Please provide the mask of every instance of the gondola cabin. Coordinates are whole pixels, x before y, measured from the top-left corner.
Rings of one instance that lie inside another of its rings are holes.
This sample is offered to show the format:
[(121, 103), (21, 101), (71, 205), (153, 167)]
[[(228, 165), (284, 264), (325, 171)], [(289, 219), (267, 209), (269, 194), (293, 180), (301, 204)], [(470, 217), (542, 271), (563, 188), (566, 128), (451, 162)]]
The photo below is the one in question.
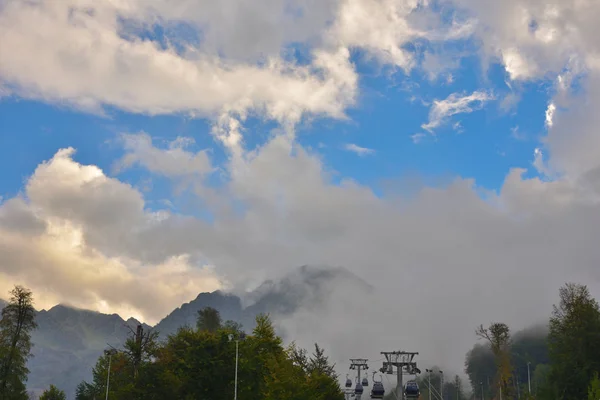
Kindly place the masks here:
[(419, 399), (420, 395), (420, 390), (418, 385), (416, 381), (408, 381), (405, 386), (405, 396), (407, 400), (410, 399)]

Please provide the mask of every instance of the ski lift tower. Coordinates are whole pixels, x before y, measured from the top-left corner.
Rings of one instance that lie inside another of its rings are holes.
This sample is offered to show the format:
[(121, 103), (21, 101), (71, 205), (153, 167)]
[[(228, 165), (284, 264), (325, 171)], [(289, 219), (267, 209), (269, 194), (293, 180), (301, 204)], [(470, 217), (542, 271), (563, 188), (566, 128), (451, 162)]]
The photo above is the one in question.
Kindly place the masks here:
[(383, 366), (380, 371), (383, 373), (392, 374), (394, 373), (394, 367), (396, 367), (397, 379), (397, 392), (403, 400), (404, 396), (403, 374), (405, 370), (409, 374), (418, 374), (420, 372), (415, 361), (413, 361), (414, 357), (420, 353), (416, 352), (392, 351), (394, 352), (381, 352), (381, 354), (385, 356), (386, 360), (383, 362)]
[(350, 359), (351, 364), (349, 370), (358, 370), (358, 379), (357, 384), (355, 390), (355, 394), (358, 399), (360, 399), (362, 394), (363, 388), (361, 381), (361, 370), (368, 370), (368, 366), (367, 363), (368, 359)]

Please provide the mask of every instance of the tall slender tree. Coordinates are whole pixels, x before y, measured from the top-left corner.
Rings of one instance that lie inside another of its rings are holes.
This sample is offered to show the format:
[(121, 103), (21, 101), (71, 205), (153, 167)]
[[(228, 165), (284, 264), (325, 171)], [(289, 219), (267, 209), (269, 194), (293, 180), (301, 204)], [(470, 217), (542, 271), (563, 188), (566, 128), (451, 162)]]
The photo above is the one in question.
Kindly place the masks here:
[(21, 286), (16, 285), (10, 293), (10, 299), (8, 304), (2, 311), (2, 317), (0, 321), (0, 399), (7, 400), (19, 400), (28, 398), (25, 385), (27, 378), (28, 370), (26, 366), (28, 360), (31, 356), (31, 331), (37, 327), (35, 320), (36, 313), (33, 304), (33, 295), (31, 291)]
[(495, 357), (497, 369), (496, 376), (498, 391), (502, 391), (505, 397), (510, 398), (512, 391), (512, 369), (510, 357), (510, 348), (511, 340), (509, 327), (503, 323), (492, 323), (489, 328), (484, 328), (482, 324), (476, 331), (477, 336), (486, 339), (489, 343), (492, 351)]

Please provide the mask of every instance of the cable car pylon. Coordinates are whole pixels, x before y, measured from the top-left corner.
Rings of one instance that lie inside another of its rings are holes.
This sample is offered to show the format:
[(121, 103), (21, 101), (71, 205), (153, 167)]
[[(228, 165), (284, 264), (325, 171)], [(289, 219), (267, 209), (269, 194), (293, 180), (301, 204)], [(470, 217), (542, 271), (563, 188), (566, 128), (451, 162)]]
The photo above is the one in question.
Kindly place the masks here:
[[(361, 370), (368, 370), (368, 364), (367, 366), (368, 359), (350, 359), (351, 364), (349, 370), (358, 370), (357, 376), (356, 385), (353, 393), (356, 400), (360, 400), (364, 391), (363, 386), (368, 386), (368, 379), (361, 379)], [(349, 389), (346, 393), (347, 398), (353, 392)], [(346, 387), (348, 387), (347, 384), (349, 380), (348, 378), (346, 382)], [(366, 383), (366, 385), (363, 384)]]
[(394, 367), (396, 368), (397, 382), (396, 392), (402, 400), (407, 399), (418, 399), (420, 392), (416, 380), (407, 382), (407, 386), (405, 389), (403, 382), (403, 377), (404, 373), (415, 375), (420, 373), (420, 371), (417, 367), (417, 363), (412, 359), (420, 353), (416, 352), (391, 351), (393, 352), (381, 352), (381, 354), (385, 356), (386, 360), (383, 363), (383, 367), (379, 370), (383, 373), (394, 374)]

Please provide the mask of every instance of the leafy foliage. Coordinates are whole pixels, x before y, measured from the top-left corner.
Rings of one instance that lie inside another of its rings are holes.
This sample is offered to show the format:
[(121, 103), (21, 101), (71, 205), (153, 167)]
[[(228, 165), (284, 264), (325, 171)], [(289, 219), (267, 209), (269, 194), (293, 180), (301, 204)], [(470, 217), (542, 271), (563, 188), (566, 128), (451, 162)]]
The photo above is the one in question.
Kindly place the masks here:
[(557, 397), (566, 400), (578, 400), (586, 398), (588, 385), (596, 372), (600, 370), (600, 312), (598, 304), (591, 296), (586, 286), (569, 283), (560, 289), (560, 305), (555, 306), (550, 321), (549, 346), (551, 365), (549, 380)]
[(37, 327), (35, 320), (35, 310), (33, 306), (33, 296), (31, 291), (21, 286), (15, 286), (11, 292), (9, 302), (2, 311), (2, 317), (0, 321), (0, 399), (7, 400), (13, 400), (28, 399), (25, 384), (28, 372), (26, 365), (28, 360), (31, 356), (31, 331)]
[(211, 307), (207, 307), (198, 311), (197, 328), (202, 331), (204, 330), (213, 333), (217, 331), (221, 326), (222, 322), (221, 317), (219, 311)]
[[(268, 315), (257, 315), (255, 328), (249, 336), (242, 335), (241, 326), (228, 322), (221, 324), (219, 314), (209, 310), (199, 314), (197, 329), (186, 327), (180, 328), (176, 334), (169, 336), (165, 343), (157, 344), (155, 335), (148, 334), (141, 340), (139, 334), (134, 335), (112, 360), (109, 399), (114, 400), (162, 400), (166, 399), (223, 400), (233, 398), (236, 356), (236, 345), (238, 349), (238, 400), (270, 399), (311, 400), (344, 400), (334, 370), (321, 347), (315, 344), (315, 351), (310, 357), (306, 357), (306, 352), (292, 346), (285, 350), (282, 340), (277, 335)], [(77, 400), (88, 400), (105, 390), (108, 364), (106, 357), (101, 357), (93, 371), (92, 383), (82, 382), (77, 389)], [(304, 359), (300, 362), (296, 357), (300, 353)], [(135, 376), (135, 364), (138, 370)]]
[(509, 327), (503, 323), (492, 323), (489, 328), (484, 328), (482, 324), (476, 331), (477, 336), (488, 341), (496, 362), (496, 374), (495, 379), (498, 391), (502, 393), (509, 399), (513, 391), (512, 382), (512, 369), (510, 357), (510, 348), (511, 340)]
[(66, 400), (66, 396), (65, 392), (59, 389), (55, 386), (54, 385), (50, 385), (49, 389), (48, 389), (40, 396), (39, 400)]
[(596, 400), (600, 399), (600, 378), (598, 373), (596, 373), (591, 381), (589, 385), (588, 392), (588, 400)]

